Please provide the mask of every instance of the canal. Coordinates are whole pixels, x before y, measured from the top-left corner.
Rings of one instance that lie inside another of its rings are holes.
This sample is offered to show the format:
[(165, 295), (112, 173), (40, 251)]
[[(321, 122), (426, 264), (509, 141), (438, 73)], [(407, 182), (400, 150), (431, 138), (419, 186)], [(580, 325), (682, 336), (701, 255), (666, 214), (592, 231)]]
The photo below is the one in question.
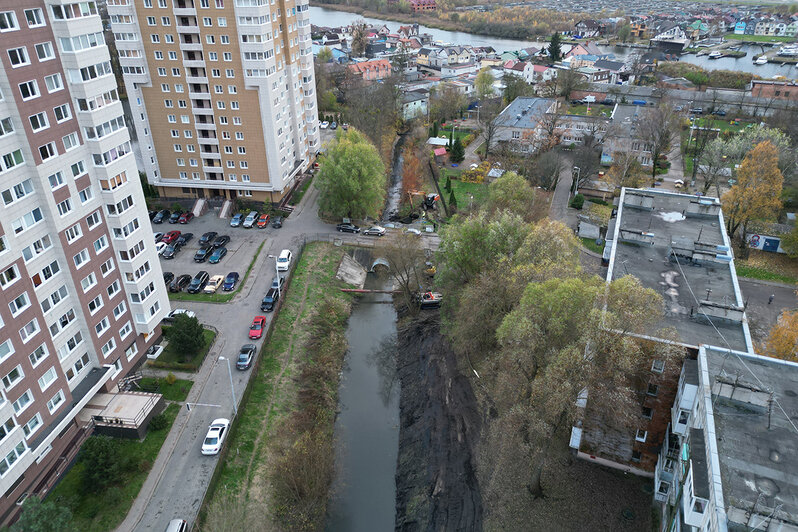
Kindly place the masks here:
[[(336, 454), (336, 473), (329, 507), (326, 531), (331, 532), (363, 532), (394, 530), (396, 499), (395, 473), (399, 443), (399, 382), (396, 376), (397, 316), (389, 294), (366, 294), (359, 299), (350, 317), (346, 336), (349, 344), (339, 388), (339, 412), (335, 425)], [(390, 282), (377, 279), (373, 274), (369, 274), (364, 288), (379, 289), (387, 288)]]
[[(711, 61), (707, 56), (697, 56), (689, 53), (680, 57), (682, 61), (693, 63), (710, 70), (725, 69), (753, 73), (763, 77), (783, 76), (794, 79), (798, 77), (798, 67), (791, 65), (768, 64), (759, 66), (753, 64), (753, 55), (762, 53), (762, 47), (746, 45), (740, 49), (748, 54), (742, 58), (723, 58)], [(499, 53), (516, 50), (533, 46), (541, 48), (549, 44), (544, 42), (508, 39), (478, 35), (464, 32), (456, 32), (427, 27), (420, 24), (420, 32), (432, 34), (433, 40), (445, 43), (476, 46), (491, 46)], [(376, 26), (387, 25), (392, 31), (396, 31), (402, 23), (375, 18), (361, 16), (357, 14), (314, 6), (310, 6), (311, 22), (315, 25), (329, 27), (347, 26), (356, 20), (364, 19), (368, 24)], [(635, 53), (646, 52), (642, 49), (614, 46), (602, 46), (602, 51), (614, 54), (619, 61)]]

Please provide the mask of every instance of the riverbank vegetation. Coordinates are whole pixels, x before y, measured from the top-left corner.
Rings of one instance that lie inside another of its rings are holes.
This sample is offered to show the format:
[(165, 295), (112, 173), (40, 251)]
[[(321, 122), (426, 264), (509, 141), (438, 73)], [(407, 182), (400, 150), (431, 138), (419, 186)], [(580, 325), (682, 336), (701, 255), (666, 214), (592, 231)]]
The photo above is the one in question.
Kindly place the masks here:
[(272, 523), (265, 528), (287, 530), (317, 530), (322, 528), (333, 470), (333, 451), (332, 436), (340, 370), (346, 348), (344, 332), (351, 305), (351, 296), (341, 292), (342, 283), (334, 277), (342, 255), (342, 249), (326, 243), (309, 243), (302, 252), (280, 309), (270, 331), (239, 411), (239, 418), (228, 443), (229, 454), (223, 462), (218, 479), (210, 488), (203, 529), (228, 531), (264, 529), (264, 521)]
[(739, 89), (745, 89), (754, 77), (754, 74), (746, 72), (726, 70), (707, 70), (697, 65), (679, 61), (663, 62), (658, 64), (657, 71), (671, 77), (683, 77), (699, 87), (709, 87)]

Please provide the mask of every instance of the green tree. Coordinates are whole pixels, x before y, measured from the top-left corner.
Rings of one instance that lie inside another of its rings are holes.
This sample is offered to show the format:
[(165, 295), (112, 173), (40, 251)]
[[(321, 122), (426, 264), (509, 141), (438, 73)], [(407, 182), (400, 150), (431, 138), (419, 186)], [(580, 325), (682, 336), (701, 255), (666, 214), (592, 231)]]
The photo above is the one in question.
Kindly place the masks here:
[(204, 337), (203, 333), (204, 329), (196, 317), (190, 317), (185, 314), (178, 314), (167, 333), (167, 337), (173, 349), (181, 356), (184, 361), (190, 361), (204, 346)]
[(450, 157), (453, 162), (458, 163), (463, 161), (465, 156), (465, 150), (459, 136), (454, 140), (454, 143), (451, 148)]
[(364, 218), (368, 216), (376, 217), (383, 207), (386, 193), (386, 182), (385, 167), (376, 148), (356, 129), (351, 128), (347, 131), (339, 130), (334, 140), (330, 143), (318, 174), (314, 182), (320, 193), (319, 202), (321, 211), (338, 217)]
[(787, 254), (789, 256), (792, 258), (798, 258), (798, 225), (796, 225), (789, 233), (781, 237), (781, 246)]
[(366, 46), (368, 43), (367, 26), (365, 20), (357, 20), (352, 26), (351, 33), (352, 37), (351, 48), (353, 55), (357, 57), (362, 56), (365, 52)]
[(99, 492), (120, 480), (121, 474), (126, 470), (119, 449), (119, 441), (107, 436), (91, 436), (85, 441), (80, 450), (79, 460), (83, 464), (82, 479), (83, 489), (90, 492)]
[(10, 528), (10, 532), (49, 532), (53, 531), (66, 532), (71, 532), (75, 530), (71, 523), (72, 514), (68, 508), (59, 506), (53, 501), (42, 501), (39, 497), (31, 496), (24, 501), (22, 513), (19, 518)]
[(317, 61), (321, 63), (325, 63), (329, 62), (333, 60), (333, 56), (332, 52), (330, 48), (324, 45), (319, 51), (317, 55)]
[(456, 196), (454, 190), (451, 190), (449, 196), (449, 208), (450, 208), (452, 212), (456, 212), (458, 206), (457, 203)]
[(504, 85), (503, 98), (505, 105), (509, 105), (511, 103), (517, 98), (523, 96), (531, 96), (534, 92), (533, 87), (522, 78), (511, 74), (504, 74), (502, 80)]
[(437, 137), (439, 133), (439, 127), (438, 122), (436, 119), (434, 122), (433, 120), (432, 132), (431, 136), (433, 137)]
[(452, 192), (451, 178), (449, 174), (447, 172), (446, 177), (444, 183), (444, 190), (448, 192)]
[(560, 61), (561, 57), (561, 37), (559, 32), (554, 32), (551, 37), (550, 42), (548, 49), (548, 54), (551, 60), (554, 62)]
[(631, 26), (628, 24), (622, 24), (617, 31), (617, 36), (620, 42), (624, 42), (628, 41), (631, 34)]
[(511, 212), (518, 214), (527, 219), (531, 217), (532, 213), (532, 208), (535, 198), (535, 192), (527, 180), (514, 172), (505, 172), (502, 176), (490, 184), (488, 188), (488, 199), (486, 207), (489, 211), (509, 210)]
[(495, 79), (489, 67), (484, 67), (479, 72), (475, 80), (475, 87), (478, 99), (482, 100), (493, 95), (494, 91), (493, 85), (495, 81)]

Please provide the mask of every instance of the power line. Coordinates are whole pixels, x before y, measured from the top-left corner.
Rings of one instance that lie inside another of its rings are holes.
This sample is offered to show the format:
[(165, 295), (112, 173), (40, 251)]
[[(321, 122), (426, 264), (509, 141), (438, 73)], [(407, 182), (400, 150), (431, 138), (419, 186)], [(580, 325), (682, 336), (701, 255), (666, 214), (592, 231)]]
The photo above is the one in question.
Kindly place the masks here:
[[(767, 388), (764, 384), (733, 348), (730, 345), (725, 337), (715, 325), (711, 318), (701, 309), (701, 305), (694, 292), (676, 254), (672, 252), (687, 287), (696, 304), (698, 305), (698, 310), (707, 320), (726, 345), (730, 354), (734, 354), (743, 366), (753, 377), (762, 388)], [(774, 402), (784, 415), (794, 430), (798, 433), (798, 428), (777, 399), (774, 399)]]

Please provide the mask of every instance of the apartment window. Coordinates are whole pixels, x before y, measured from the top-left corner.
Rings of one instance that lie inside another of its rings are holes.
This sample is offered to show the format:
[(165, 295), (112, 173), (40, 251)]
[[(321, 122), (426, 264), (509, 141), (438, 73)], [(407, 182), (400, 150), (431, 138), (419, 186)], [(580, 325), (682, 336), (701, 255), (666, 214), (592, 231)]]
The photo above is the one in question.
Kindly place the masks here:
[(63, 391), (59, 390), (52, 399), (48, 400), (47, 406), (50, 413), (54, 413), (60, 406), (65, 400)]
[(250, 182), (250, 175), (248, 174), (241, 174), (242, 182)]
[(23, 432), (26, 438), (28, 438), (37, 431), (42, 424), (42, 419), (40, 414), (36, 413), (23, 427)]
[(228, 35), (220, 35), (220, 40), (221, 44), (230, 44), (230, 40)]
[(165, 34), (164, 37), (166, 43), (174, 43), (174, 36), (170, 34)]
[(11, 312), (12, 316), (16, 317), (20, 313), (29, 307), (30, 307), (30, 301), (28, 297), (26, 292), (21, 294), (11, 301), (8, 305)]
[(13, 418), (9, 417), (6, 422), (0, 425), (0, 442), (2, 442), (6, 437), (16, 426), (15, 422), (14, 422)]
[[(170, 60), (177, 60), (178, 58), (177, 53), (174, 51), (168, 51), (168, 56)], [(183, 91), (179, 91), (177, 92), (181, 92)]]
[[(125, 350), (126, 357), (129, 362), (138, 352), (138, 346), (134, 343)], [(131, 322), (128, 321), (124, 327), (132, 330)], [(120, 332), (120, 338), (121, 336), (121, 330)]]
[(228, 177), (231, 182), (235, 182), (237, 179), (237, 175), (233, 173), (229, 174), (228, 173)]
[(647, 395), (652, 396), (657, 396), (658, 394), (658, 385), (651, 383), (649, 383), (646, 391)]
[(11, 204), (19, 200), (32, 193), (33, 193), (33, 187), (31, 179), (27, 179), (14, 186), (0, 192), (0, 196), (1, 196), (5, 205)]
[(226, 163), (227, 168), (235, 168), (235, 161), (227, 160)]
[(641, 458), (642, 455), (641, 455), (640, 451), (634, 450), (632, 452), (632, 456), (631, 460), (634, 462), (640, 462)]
[(680, 409), (677, 423), (682, 425), (686, 425), (688, 423), (690, 412), (687, 410)]
[(24, 11), (27, 24), (29, 28), (41, 27), (46, 25), (42, 10), (38, 8), (28, 9)]
[(229, 78), (234, 78), (235, 76), (235, 74), (234, 69), (226, 69), (226, 77)]
[(101, 237), (96, 240), (93, 244), (94, 249), (96, 254), (98, 254), (108, 247), (108, 241), (106, 235), (102, 235)]
[(236, 140), (244, 141), (244, 133), (242, 132), (237, 131), (236, 133), (235, 131), (235, 136)]
[(29, 406), (33, 399), (33, 397), (29, 389), (25, 391), (12, 405), (16, 415), (18, 415), (22, 412)]
[(173, 147), (174, 151), (177, 152), (182, 152), (182, 145), (180, 144), (174, 144)]
[(146, 18), (148, 27), (149, 26), (154, 26), (157, 24), (156, 17), (152, 16), (147, 16)]
[(197, 167), (198, 166), (198, 162), (197, 159), (191, 158), (189, 160), (189, 165), (193, 167)]
[(215, 44), (215, 37), (212, 35), (206, 35), (206, 44)]
[(178, 100), (178, 107), (183, 109), (187, 108), (187, 104), (186, 100)]
[(15, 13), (12, 11), (6, 11), (4, 12), (0, 12), (0, 32), (14, 31), (19, 29)]
[(113, 337), (110, 340), (103, 345), (101, 349), (104, 357), (107, 357), (116, 347), (116, 343)]
[(227, 154), (232, 154), (233, 152), (232, 146), (224, 146), (224, 153)]
[(82, 236), (82, 230), (79, 224), (75, 224), (66, 230), (65, 234), (69, 243), (73, 242), (73, 241)]
[(226, 17), (218, 17), (217, 20), (217, 25), (220, 27), (225, 27), (227, 26), (227, 22)]
[(223, 116), (220, 116), (219, 119), (219, 123), (222, 125), (226, 125), (228, 124), (228, 120), (227, 117)]
[(232, 53), (230, 52), (224, 52), (223, 55), (223, 60), (226, 61), (232, 61)]
[(101, 273), (104, 277), (108, 275), (110, 273), (115, 270), (115, 266), (113, 260), (114, 259), (109, 259), (103, 263), (100, 268)]
[(0, 119), (0, 137), (8, 135), (14, 132), (14, 128), (13, 123), (11, 118), (6, 118)]
[(177, 122), (176, 117), (176, 115), (170, 114), (167, 117), (168, 122), (171, 123), (175, 123)]
[(223, 131), (222, 134), (222, 138), (226, 140), (229, 140), (231, 137), (229, 132), (225, 131)]
[(217, 101), (217, 108), (221, 110), (225, 109), (225, 102), (223, 101)]
[(78, 253), (73, 256), (73, 261), (76, 267), (79, 268), (84, 264), (88, 262), (89, 256), (88, 250), (85, 248)]
[(29, 65), (30, 63), (26, 47), (18, 47), (20, 48), (9, 49), (7, 52), (9, 56), (12, 68), (16, 68), (22, 66)]
[(246, 161), (240, 161), (239, 166), (242, 169), (248, 169), (248, 162)]
[(84, 292), (84, 293), (97, 284), (96, 275), (92, 272), (81, 280), (81, 286)]
[(653, 417), (653, 409), (649, 407), (642, 407), (642, 417), (646, 419), (652, 419)]
[(38, 379), (38, 383), (42, 391), (44, 391), (57, 379), (57, 375), (54, 365), (43, 375)]
[(188, 152), (192, 152), (192, 153), (196, 151), (195, 148), (196, 147), (192, 144), (187, 144), (186, 147), (186, 151)]
[(184, 130), (184, 137), (188, 139), (194, 138), (193, 137), (193, 132), (190, 130)]
[(9, 356), (14, 353), (14, 349), (10, 339), (0, 343), (0, 361), (4, 360)]
[(114, 307), (113, 312), (114, 317), (117, 319), (127, 310), (125, 301), (121, 301), (118, 305)]
[(176, 161), (177, 166), (182, 167), (186, 166), (185, 165), (185, 159), (183, 158), (177, 158)]
[(46, 160), (57, 155), (57, 150), (54, 143), (51, 142), (37, 148), (41, 157), (42, 161)]
[(48, 128), (49, 124), (46, 113), (42, 112), (36, 114), (29, 117), (29, 121), (31, 125), (33, 132), (37, 132), (44, 129)]
[(154, 43), (160, 43), (160, 36), (157, 34), (151, 34), (151, 42)]
[(23, 256), (26, 262), (39, 255), (52, 246), (52, 242), (48, 234), (35, 241), (30, 245), (23, 248)]
[(178, 130), (171, 130), (171, 136), (174, 138), (179, 138), (180, 134)]
[(242, 125), (242, 121), (241, 117), (233, 117), (233, 124), (236, 125)]
[(174, 67), (171, 69), (171, 73), (173, 77), (180, 77), (180, 69), (178, 68), (174, 68)]
[(85, 166), (83, 161), (79, 161), (71, 165), (71, 169), (73, 177), (77, 178), (79, 176), (85, 173), (86, 173)]
[(37, 334), (40, 330), (38, 320), (35, 318), (29, 322), (19, 331), (21, 339), (25, 343), (33, 336)]
[(49, 94), (63, 89), (63, 83), (60, 73), (55, 74), (44, 77), (45, 83)]
[(171, 21), (169, 17), (168, 16), (165, 16), (161, 17), (161, 22), (163, 26), (171, 26)]
[(31, 80), (18, 85), (21, 96), (23, 101), (35, 98), (39, 96), (39, 92), (38, 87), (36, 80)]
[(79, 146), (79, 141), (77, 133), (74, 132), (62, 137), (63, 144), (66, 152), (70, 150)]
[(243, 146), (238, 146), (238, 154), (242, 154), (240, 155), (246, 154), (246, 148)]
[(231, 109), (234, 110), (238, 110), (239, 108), (239, 102), (237, 101), (232, 101), (231, 104)]
[(104, 318), (95, 326), (95, 330), (98, 337), (102, 335), (109, 327), (110, 326), (107, 318), (108, 317)]
[(635, 436), (635, 440), (639, 442), (645, 442), (647, 438), (647, 431), (638, 428)]
[(57, 208), (60, 216), (64, 216), (69, 213), (72, 209), (71, 200), (68, 198), (57, 204)]
[[(163, 77), (167, 76), (167, 71), (165, 67), (160, 67), (156, 69), (159, 76)], [(163, 85), (162, 83), (162, 92), (169, 92), (168, 85)], [(166, 90), (163, 89), (166, 87)]]
[(24, 442), (20, 442), (17, 446), (12, 449), (4, 458), (0, 458), (0, 477), (2, 477), (13, 465), (17, 461), (19, 457), (23, 456), (27, 450), (27, 448)]
[(18, 365), (8, 373), (2, 378), (2, 381), (6, 391), (8, 391), (24, 377), (24, 374), (20, 365)]
[(652, 364), (652, 366), (651, 370), (656, 373), (663, 373), (665, 368), (665, 361), (663, 360), (654, 360)]
[(212, 18), (210, 17), (203, 17), (203, 26), (207, 27), (211, 27), (212, 25)]
[(37, 56), (40, 62), (50, 60), (55, 58), (55, 56), (51, 42), (46, 42), (44, 43), (39, 43), (34, 46)]
[(60, 123), (65, 121), (71, 118), (71, 112), (69, 104), (63, 104), (58, 106), (53, 109), (57, 122)]

